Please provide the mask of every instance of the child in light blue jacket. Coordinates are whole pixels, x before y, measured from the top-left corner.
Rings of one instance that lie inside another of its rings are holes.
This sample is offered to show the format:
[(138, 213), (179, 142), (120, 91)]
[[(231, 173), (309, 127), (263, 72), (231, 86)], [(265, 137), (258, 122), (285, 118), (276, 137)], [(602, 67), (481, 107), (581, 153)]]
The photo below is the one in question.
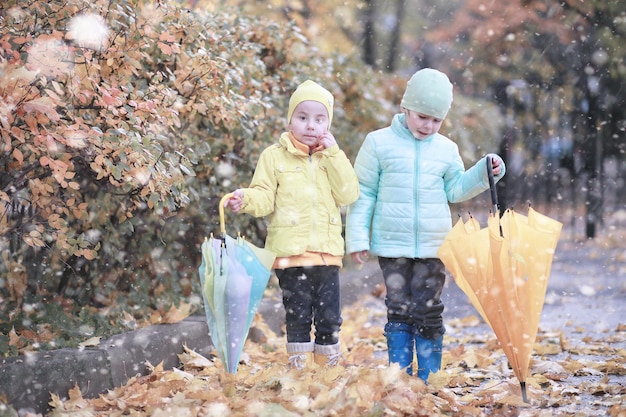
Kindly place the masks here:
[[(466, 171), (455, 142), (438, 133), (453, 101), (453, 87), (445, 73), (432, 69), (422, 69), (414, 74), (408, 82), (401, 104), (401, 113), (394, 116), (391, 125), (368, 134), (355, 160), (355, 170), (359, 179), (360, 197), (348, 209), (346, 224), (346, 248), (355, 262), (364, 263), (369, 253), (377, 256), (386, 287), (387, 322), (385, 329), (390, 363), (397, 363), (411, 375), (414, 353), (417, 354), (418, 376), (426, 382), (430, 373), (440, 370), (444, 329), (442, 314), (444, 308), (441, 295), (445, 281), (445, 265), (437, 258), (437, 251), (453, 225), (449, 205), (467, 200), (489, 188), (485, 157)], [(497, 181), (505, 175), (505, 166), (499, 155), (491, 154), (494, 177)]]

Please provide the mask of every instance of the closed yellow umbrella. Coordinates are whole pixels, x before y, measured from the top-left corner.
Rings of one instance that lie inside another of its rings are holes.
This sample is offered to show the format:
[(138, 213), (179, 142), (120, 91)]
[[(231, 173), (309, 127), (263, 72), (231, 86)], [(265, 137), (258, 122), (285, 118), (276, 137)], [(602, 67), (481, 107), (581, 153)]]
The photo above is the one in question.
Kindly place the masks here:
[(468, 297), (473, 305), (493, 330), (521, 386), (524, 401), (528, 402), (525, 383), (528, 376), (530, 360), (538, 329), (553, 258), (562, 226), (560, 222), (541, 214), (529, 207), (528, 217), (509, 209), (505, 211), (501, 218), (496, 214), (490, 214), (487, 228), (478, 228), (473, 218), (464, 223), (460, 219), (448, 235), (438, 254), (458, 285)]

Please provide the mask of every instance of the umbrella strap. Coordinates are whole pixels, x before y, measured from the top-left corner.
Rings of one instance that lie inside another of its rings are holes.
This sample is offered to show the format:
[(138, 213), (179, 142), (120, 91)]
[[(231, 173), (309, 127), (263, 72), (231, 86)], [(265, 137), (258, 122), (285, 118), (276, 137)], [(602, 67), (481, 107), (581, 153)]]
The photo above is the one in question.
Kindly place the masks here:
[(503, 237), (503, 232), (502, 225), (499, 220), (500, 218), (498, 198), (497, 193), (493, 171), (492, 158), (489, 154), (486, 158), (486, 162), (488, 178), (489, 182), (492, 205), (493, 215), (498, 216), (500, 237)]
[(498, 214), (498, 199), (493, 170), (492, 162), (492, 158), (489, 154), (486, 158), (486, 164), (489, 183), (491, 198), (493, 209), (494, 216)]
[(228, 193), (222, 197), (219, 204), (219, 209), (220, 231), (222, 236), (226, 235), (225, 225), (225, 221), (224, 206), (227, 200), (228, 200), (233, 197), (234, 193)]

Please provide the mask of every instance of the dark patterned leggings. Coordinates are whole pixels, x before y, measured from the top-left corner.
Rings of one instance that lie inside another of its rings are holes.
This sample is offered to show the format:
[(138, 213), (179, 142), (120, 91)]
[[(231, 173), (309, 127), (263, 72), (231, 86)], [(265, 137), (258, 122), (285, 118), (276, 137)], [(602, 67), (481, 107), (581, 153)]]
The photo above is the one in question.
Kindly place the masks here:
[(387, 291), (386, 300), (388, 322), (405, 323), (413, 327), (415, 332), (420, 334), (423, 338), (434, 339), (440, 336), (445, 332), (442, 315), (444, 306), (441, 300), (441, 296), (445, 282), (445, 267), (439, 259), (429, 258), (425, 259), (397, 258), (385, 258), (379, 257), (379, 262), (383, 275)]
[(338, 343), (338, 335), (342, 322), (340, 300), (339, 267), (335, 266), (315, 266), (311, 267), (298, 267), (275, 270), (283, 295), (283, 302), (286, 312), (287, 342), (310, 342), (311, 325), (315, 324), (315, 343), (321, 345), (329, 345)]

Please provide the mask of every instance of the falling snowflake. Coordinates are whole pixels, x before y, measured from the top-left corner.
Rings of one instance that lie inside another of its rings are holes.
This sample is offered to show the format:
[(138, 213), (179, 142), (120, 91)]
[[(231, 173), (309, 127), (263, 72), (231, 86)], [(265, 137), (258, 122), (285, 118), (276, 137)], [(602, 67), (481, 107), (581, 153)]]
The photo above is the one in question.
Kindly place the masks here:
[(84, 14), (72, 18), (69, 24), (68, 33), (68, 38), (74, 41), (75, 44), (81, 47), (97, 50), (99, 51), (105, 48), (108, 40), (109, 30), (104, 20), (101, 16), (93, 14)]

